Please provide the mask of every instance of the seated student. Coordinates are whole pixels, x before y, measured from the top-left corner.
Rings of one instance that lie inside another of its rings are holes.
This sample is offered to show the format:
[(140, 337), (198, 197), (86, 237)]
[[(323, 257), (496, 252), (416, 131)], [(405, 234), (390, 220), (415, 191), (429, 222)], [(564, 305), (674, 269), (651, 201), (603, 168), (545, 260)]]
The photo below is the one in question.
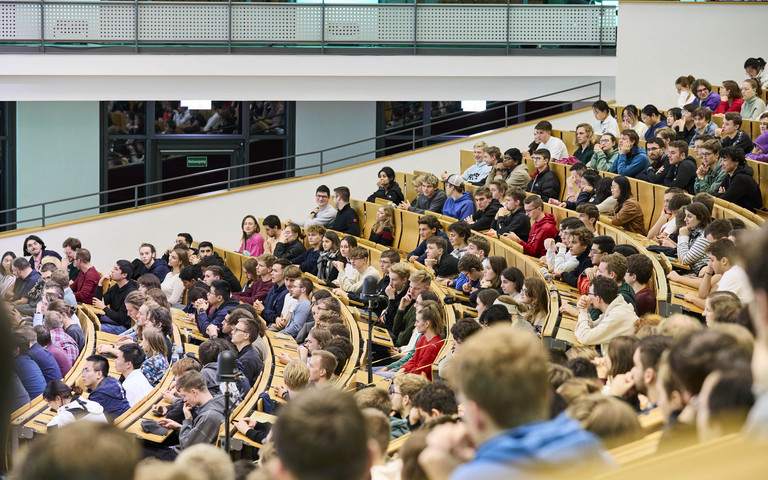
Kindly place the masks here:
[(496, 164), (487, 178), (486, 185), (490, 185), (493, 180), (501, 180), (506, 182), (509, 187), (516, 186), (523, 189), (527, 186), (530, 181), (530, 177), (526, 165), (522, 162), (523, 156), (519, 149), (515, 148), (509, 148), (504, 154), (502, 161)]
[(644, 138), (645, 133), (648, 129), (647, 125), (640, 121), (640, 113), (635, 105), (629, 104), (622, 110), (622, 121), (621, 128), (622, 130), (631, 129), (637, 132), (639, 136)]
[(392, 246), (394, 241), (394, 232), (395, 228), (394, 223), (394, 218), (395, 212), (393, 207), (389, 205), (382, 205), (377, 211), (376, 218), (376, 222), (373, 226), (369, 238), (372, 242), (385, 246)]
[(452, 277), (458, 275), (458, 260), (446, 252), (447, 248), (447, 243), (442, 237), (434, 236), (426, 240), (426, 256), (424, 264), (434, 275), (440, 279)]
[(259, 232), (260, 230), (257, 219), (252, 215), (246, 215), (241, 222), (242, 237), (240, 246), (237, 252), (247, 256), (251, 256), (255, 257), (261, 255), (264, 251), (264, 239)]
[(426, 300), (416, 307), (415, 324), (415, 329), (421, 336), (416, 344), (413, 357), (399, 369), (396, 373), (411, 373), (419, 375), (424, 374), (428, 380), (432, 379), (431, 368), (444, 342), (440, 334), (444, 329), (444, 312), (438, 301)]
[(523, 246), (523, 250), (526, 255), (537, 257), (543, 256), (546, 250), (544, 246), (544, 241), (548, 238), (554, 238), (557, 234), (557, 229), (555, 219), (553, 215), (543, 211), (543, 202), (541, 198), (535, 195), (531, 195), (525, 199), (524, 204), (525, 211), (527, 215), (533, 222), (533, 224), (527, 240), (523, 240), (511, 231), (507, 237)]
[(309, 382), (314, 385), (316, 389), (330, 390), (332, 386), (331, 379), (339, 363), (335, 355), (329, 351), (325, 350), (315, 350), (310, 357), (308, 365), (309, 369)]
[(696, 177), (697, 165), (695, 159), (688, 155), (688, 145), (686, 142), (677, 140), (670, 143), (668, 149), (668, 153), (670, 168), (663, 183), (669, 187), (677, 187), (681, 188), (690, 194), (695, 194), (694, 187)]
[(587, 228), (578, 228), (569, 231), (570, 251), (571, 257), (577, 261), (576, 266), (568, 271), (555, 269), (552, 277), (561, 280), (573, 287), (577, 287), (579, 277), (584, 270), (593, 265), (589, 257), (593, 234)]
[(462, 178), (455, 174), (449, 176), (445, 182), (446, 193), (447, 197), (443, 207), (442, 214), (443, 215), (459, 219), (463, 219), (475, 212), (475, 206), (470, 192), (464, 190)]
[(738, 147), (725, 147), (719, 152), (722, 169), (726, 172), (726, 176), (721, 185), (716, 196), (723, 200), (734, 203), (753, 212), (762, 208), (762, 198), (760, 188), (753, 176), (754, 173), (752, 167), (748, 166), (743, 152)]
[[(72, 364), (63, 349), (51, 343), (50, 333), (43, 325), (38, 325), (34, 327), (25, 327), (23, 332), (30, 328), (34, 334), (37, 345), (51, 354), (54, 368), (51, 372), (56, 376), (53, 379), (57, 380), (65, 377), (72, 367)], [(45, 370), (41, 365), (41, 371), (45, 372)], [(29, 349), (35, 348), (34, 345)]]
[(691, 104), (683, 106), (680, 110), (680, 117), (670, 125), (676, 134), (676, 140), (681, 140), (689, 144), (696, 135), (696, 130), (695, 123), (693, 119), (693, 113), (697, 107), (696, 107)]
[(704, 230), (711, 221), (710, 212), (702, 203), (694, 202), (686, 207), (685, 216), (685, 225), (679, 228), (677, 244), (678, 261), (691, 266), (691, 270), (696, 273), (707, 264), (708, 260), (706, 256), (705, 249), (709, 243), (704, 234)]
[[(698, 294), (686, 293), (686, 300), (694, 303), (701, 308), (705, 308), (705, 299), (714, 291), (734, 293), (744, 305), (749, 305), (755, 298), (749, 281), (743, 268), (735, 263), (737, 252), (735, 245), (728, 238), (722, 238), (709, 244), (706, 249), (709, 262), (702, 270), (703, 274)], [(721, 276), (716, 283), (712, 280), (715, 275)]]
[(399, 205), (404, 200), (404, 196), (400, 187), (395, 180), (395, 173), (393, 169), (389, 167), (383, 167), (378, 173), (377, 190), (367, 198), (367, 202), (375, 202), (376, 197), (387, 200), (395, 205)]
[[(487, 184), (489, 175), (493, 170), (495, 166), (499, 163), (501, 156), (501, 152), (499, 148), (495, 146), (487, 146), (483, 148), (483, 164), (480, 171), (480, 174), (476, 176), (476, 179), (472, 180), (473, 176), (464, 177), (469, 170), (468, 168), (462, 176), (463, 180), (476, 186), (482, 186)], [(447, 172), (443, 172), (443, 180), (447, 180)]]
[(696, 97), (692, 102), (695, 106), (707, 108), (712, 112), (716, 110), (721, 101), (719, 93), (713, 91), (712, 86), (707, 80), (699, 78), (692, 84), (692, 90)]
[[(64, 350), (68, 360), (74, 365), (77, 361), (80, 352), (80, 348), (74, 339), (63, 330), (65, 315), (57, 311), (61, 305), (54, 305), (61, 301), (53, 301), (44, 317), (44, 326), (50, 332), (51, 344)], [(69, 311), (69, 307), (64, 304), (64, 308)]]
[(494, 219), (491, 224), (491, 229), (497, 237), (506, 236), (512, 232), (520, 238), (528, 238), (531, 226), (530, 218), (527, 217), (523, 204), (526, 198), (525, 192), (521, 189), (517, 187), (513, 187), (507, 190), (503, 207), (498, 210)]
[(286, 225), (282, 233), (282, 237), (275, 246), (273, 254), (278, 258), (285, 258), (291, 261), (305, 252), (306, 248), (303, 243), (304, 234), (298, 225), (291, 223)]
[(719, 159), (719, 153), (721, 149), (720, 141), (713, 139), (703, 141), (699, 148), (701, 164), (697, 169), (696, 174), (696, 179), (694, 183), (694, 193), (698, 194), (702, 192), (712, 195), (716, 194), (727, 174), (722, 169)]
[(438, 419), (446, 419), (446, 424), (449, 417), (454, 422), (458, 416), (458, 406), (455, 392), (444, 382), (433, 382), (426, 385), (412, 398), (413, 406), (410, 417), (408, 421), (416, 427)]
[(744, 102), (739, 113), (742, 118), (750, 120), (757, 120), (759, 115), (766, 111), (766, 105), (762, 98), (762, 88), (759, 81), (753, 78), (749, 78), (742, 83), (742, 91), (744, 98)]
[[(563, 414), (549, 421), (549, 399), (551, 393), (545, 352), (536, 336), (502, 325), (479, 332), (468, 339), (453, 361), (457, 382), (457, 397), (463, 399), (464, 409), (477, 414), (465, 415), (464, 422), (441, 424), (429, 434), (426, 450), (420, 455), (420, 462), (430, 478), (448, 478), (462, 480), (478, 478), (491, 479), (523, 477), (535, 472), (546, 471), (556, 475), (563, 471), (571, 475), (585, 468), (601, 468), (605, 463), (599, 440), (592, 434), (581, 429), (578, 422)], [(469, 442), (477, 447), (459, 453), (463, 442)], [(540, 456), (543, 451), (558, 452), (546, 458)]]
[(283, 259), (277, 259), (272, 267), (271, 274), (273, 285), (263, 302), (257, 300), (253, 303), (256, 311), (265, 321), (269, 325), (275, 322), (281, 313), (285, 297), (288, 292), (286, 284), (285, 286), (284, 268), (291, 266), (290, 261)]
[(107, 423), (107, 419), (104, 413), (103, 407), (94, 401), (80, 397), (81, 389), (78, 387), (73, 388), (60, 380), (56, 380), (48, 383), (43, 394), (43, 399), (48, 403), (49, 407), (58, 413), (48, 422), (47, 427), (62, 427), (79, 420), (83, 420), (102, 423)]
[(470, 304), (475, 305), (478, 301), (478, 297), (484, 290), (493, 290), (498, 294), (491, 299), (494, 300), (502, 293), (501, 286), (502, 273), (507, 267), (507, 263), (505, 258), (501, 256), (490, 256), (482, 260), (483, 270), (483, 275), (480, 281), (480, 288), (477, 290), (473, 290), (470, 296)]
[(147, 357), (141, 365), (141, 372), (153, 388), (159, 384), (169, 367), (167, 347), (162, 331), (154, 327), (148, 327), (143, 329), (140, 345)]
[[(589, 293), (579, 299), (577, 306), (579, 310), (578, 321), (574, 330), (575, 338), (584, 345), (601, 345), (604, 355), (607, 351), (608, 344), (612, 338), (624, 335), (632, 335), (634, 321), (638, 318), (632, 305), (626, 302), (622, 296), (618, 294), (618, 285), (614, 280), (599, 275), (592, 280)], [(590, 307), (599, 310), (600, 314), (597, 320), (592, 319), (588, 311)]]
[(596, 233), (596, 224), (599, 219), (600, 212), (595, 205), (588, 204), (584, 204), (576, 207), (576, 211), (578, 214), (577, 218), (583, 222), (586, 229), (593, 233)]
[(338, 295), (342, 292), (359, 293), (362, 291), (364, 279), (368, 276), (372, 276), (376, 278), (377, 282), (381, 279), (381, 273), (369, 264), (369, 255), (368, 250), (362, 247), (356, 247), (350, 251), (350, 262), (355, 270), (349, 275), (338, 260), (335, 266), (340, 271), (337, 279), (339, 282), (339, 291)]
[(664, 246), (675, 247), (676, 243), (671, 240), (670, 236), (677, 233), (676, 216), (679, 209), (691, 203), (691, 198), (681, 188), (675, 187), (670, 187), (665, 191), (664, 198), (663, 210), (656, 222), (649, 230), (647, 237), (649, 240), (653, 240)]
[(429, 292), (433, 278), (432, 274), (425, 270), (421, 270), (411, 273), (409, 281), (408, 293), (401, 300), (394, 318), (392, 330), (394, 343), (400, 346), (404, 346), (408, 344), (411, 338), (415, 321), (415, 310), (416, 300), (422, 292)]
[(293, 281), (290, 293), (291, 297), (296, 300), (297, 303), (288, 316), (279, 317), (275, 322), (275, 324), (269, 327), (269, 330), (296, 337), (306, 323), (312, 321), (311, 306), (309, 298), (314, 290), (311, 280), (305, 277), (301, 277)]
[(263, 362), (251, 344), (259, 337), (259, 327), (256, 321), (242, 317), (231, 331), (231, 339), (238, 351), (238, 360), (242, 365), (242, 371), (246, 378), (252, 386), (256, 385), (263, 369)]
[(523, 152), (523, 156), (527, 158), (531, 156), (539, 149), (545, 149), (550, 153), (550, 157), (556, 161), (565, 158), (569, 156), (567, 148), (562, 140), (559, 138), (552, 136), (552, 124), (548, 121), (544, 120), (537, 123), (534, 129), (534, 140), (529, 146), (528, 152)]
[[(279, 218), (274, 215), (269, 215), (262, 221), (266, 235), (264, 243), (264, 253), (274, 254), (274, 250), (278, 242), (282, 237), (282, 224)], [(202, 252), (203, 246), (202, 241), (199, 247)]]
[(237, 306), (239, 302), (235, 299), (231, 297), (229, 286), (225, 280), (214, 280), (207, 297), (207, 301), (201, 299), (196, 302), (195, 306), (197, 310), (196, 321), (199, 331), (206, 336), (211, 336), (208, 332), (208, 327), (213, 325), (216, 330), (221, 331), (224, 318), (229, 310)]
[[(588, 168), (602, 171), (610, 171), (614, 162), (618, 155), (617, 143), (616, 138), (612, 133), (605, 133), (601, 135), (599, 142), (593, 145), (593, 154), (588, 164)], [(639, 124), (643, 125), (640, 121)]]
[(30, 399), (33, 399), (42, 394), (46, 386), (46, 381), (41, 369), (35, 361), (29, 356), (29, 342), (25, 336), (20, 333), (14, 333), (10, 343), (13, 349), (13, 373), (17, 376)]
[[(619, 144), (619, 154), (611, 167), (610, 172), (632, 177), (636, 177), (640, 173), (646, 171), (650, 165), (648, 157), (644, 149), (638, 146), (639, 137), (634, 130), (623, 130)], [(651, 136), (646, 138), (650, 141)]]
[[(666, 120), (662, 119), (662, 116), (658, 109), (654, 105), (650, 104), (644, 107), (641, 112), (641, 117), (642, 121), (648, 128), (644, 135), (644, 139), (647, 141), (656, 136), (657, 130), (668, 126)], [(622, 131), (622, 136), (625, 136), (625, 131)]]
[(574, 142), (578, 147), (574, 153), (573, 156), (577, 158), (579, 162), (585, 165), (590, 162), (594, 152), (594, 143), (593, 138), (595, 137), (595, 133), (591, 125), (586, 123), (582, 123), (576, 126)]
[(403, 201), (397, 208), (421, 214), (429, 212), (441, 213), (447, 197), (445, 191), (439, 188), (439, 180), (435, 175), (429, 174), (425, 174), (420, 183), (421, 190), (414, 202)]
[[(489, 146), (483, 141), (477, 141), (473, 147), (473, 156), (476, 163), (467, 168), (460, 177), (460, 179), (469, 183), (480, 185), (480, 182), (484, 182), (492, 168), (493, 167), (485, 162), (485, 150)], [(451, 175), (445, 170), (441, 175), (443, 181), (446, 181)]]
[[(317, 272), (318, 261), (322, 247), (323, 236), (326, 230), (322, 225), (312, 225), (306, 228), (307, 243), (311, 247), (292, 259), (292, 263), (299, 266), (302, 271), (315, 275)], [(288, 225), (285, 231), (289, 230)]]
[(560, 193), (560, 182), (555, 173), (549, 169), (550, 155), (549, 150), (539, 148), (534, 151), (532, 155), (534, 166), (536, 170), (531, 175), (531, 180), (526, 190), (531, 193), (540, 196), (545, 203), (551, 198), (558, 198)]
[(126, 260), (118, 260), (110, 274), (110, 279), (115, 282), (104, 294), (101, 285), (106, 277), (103, 277), (99, 282), (99, 287), (95, 293), (95, 297), (92, 305), (103, 310), (105, 314), (100, 316), (101, 324), (101, 329), (105, 332), (119, 334), (131, 327), (131, 320), (127, 312), (125, 301), (126, 296), (137, 289), (136, 283), (130, 279), (132, 274), (132, 264)]
[(355, 210), (350, 206), (350, 192), (349, 188), (345, 186), (334, 188), (334, 203), (337, 210), (337, 214), (334, 220), (327, 228), (347, 235), (356, 236), (360, 236), (360, 225), (358, 216)]
[(458, 290), (468, 294), (480, 288), (480, 282), (484, 275), (483, 266), (481, 260), (475, 255), (470, 254), (465, 256), (457, 263), (457, 269), (460, 273), (459, 277), (454, 280), (444, 280), (443, 283), (447, 286), (452, 286)]
[(654, 313), (656, 310), (656, 297), (650, 286), (651, 278), (653, 274), (653, 265), (651, 260), (643, 254), (635, 254), (627, 257), (627, 271), (625, 275), (625, 282), (635, 291), (636, 305), (636, 311), (639, 317), (649, 313)]
[(715, 136), (721, 136), (721, 143), (723, 148), (732, 146), (741, 149), (745, 154), (751, 152), (753, 148), (753, 144), (748, 134), (740, 129), (742, 122), (742, 118), (738, 113), (730, 112), (725, 115), (722, 128), (717, 130)]
[(74, 265), (79, 272), (75, 280), (71, 285), (72, 290), (78, 302), (90, 304), (96, 291), (100, 276), (99, 272), (91, 265), (91, 255), (89, 250), (81, 248), (75, 253)]
[[(754, 141), (754, 148), (752, 152), (747, 154), (745, 158), (762, 162), (768, 162), (768, 132), (767, 134), (768, 128), (765, 129)], [(763, 128), (763, 122), (768, 127), (768, 113), (765, 113), (761, 118), (761, 128)]]
[[(593, 170), (582, 170), (577, 174), (579, 185), (577, 190), (577, 195), (571, 199), (562, 202), (551, 198), (549, 201), (550, 204), (559, 205), (572, 210), (576, 209), (578, 206), (588, 204), (597, 204), (597, 192), (596, 187), (598, 182), (601, 178), (597, 172)], [(572, 166), (578, 169), (580, 164), (575, 164)], [(572, 168), (572, 173), (575, 171)], [(574, 182), (576, 181), (574, 177)]]
[[(587, 169), (585, 163), (578, 162), (580, 163), (573, 164), (570, 168), (570, 175), (566, 178), (565, 202), (576, 202), (581, 192), (581, 183), (583, 175)], [(553, 203), (554, 199), (550, 199), (550, 203)]]
[(649, 158), (650, 165), (647, 169), (636, 176), (637, 179), (660, 185), (662, 184), (669, 170), (669, 159), (666, 153), (666, 149), (664, 139), (660, 137), (654, 137), (646, 142), (646, 151)]
[(723, 82), (719, 92), (721, 99), (720, 103), (717, 108), (713, 111), (713, 115), (717, 115), (721, 116), (729, 112), (734, 112), (739, 113), (744, 102), (741, 89), (737, 82), (730, 80), (723, 81)]
[(116, 372), (121, 374), (124, 378), (122, 383), (126, 398), (131, 407), (143, 399), (151, 392), (153, 388), (144, 375), (141, 370), (141, 366), (145, 359), (145, 354), (137, 343), (131, 343), (119, 346), (114, 366)]
[(501, 206), (500, 202), (496, 199), (492, 198), (491, 191), (488, 187), (480, 187), (475, 192), (476, 211), (472, 214), (463, 220), (470, 224), (470, 230), (481, 231), (488, 230), (491, 226), (492, 222)]
[(329, 283), (333, 281), (337, 278), (338, 272), (333, 265), (334, 261), (341, 256), (340, 249), (341, 242), (338, 236), (335, 232), (328, 231), (323, 235), (322, 246), (317, 262), (317, 275), (318, 279), (325, 283)]
[(467, 222), (459, 221), (452, 224), (447, 227), (449, 241), (452, 248), (449, 253), (458, 260), (467, 252), (469, 246), (468, 241), (471, 235), (471, 231)]
[(564, 271), (570, 270), (576, 266), (577, 261), (571, 257), (569, 250), (570, 240), (568, 236), (569, 230), (584, 227), (583, 223), (575, 217), (564, 217), (559, 224), (559, 237), (561, 241), (557, 242), (557, 238), (553, 238), (545, 240), (546, 255), (540, 259), (541, 264), (545, 266), (549, 271), (559, 270)]
[(703, 107), (698, 107), (693, 113), (694, 124), (696, 128), (694, 137), (690, 140), (689, 147), (694, 147), (695, 145), (696, 138), (705, 135), (715, 136), (718, 126), (711, 119), (711, 111)]
[(164, 260), (156, 258), (156, 249), (152, 244), (144, 243), (140, 246), (139, 253), (139, 258), (142, 264), (140, 275), (151, 274), (155, 275), (161, 283), (169, 271), (167, 264)]
[(307, 227), (311, 225), (320, 225), (326, 227), (335, 219), (336, 211), (329, 201), (330, 199), (330, 189), (325, 185), (321, 185), (316, 189), (315, 198), (317, 204), (315, 208), (311, 211), (306, 219), (302, 221), (296, 221), (292, 222), (290, 219), (286, 219), (286, 223), (295, 223), (302, 227)]
[(612, 197), (618, 201), (614, 211), (606, 214), (610, 219), (613, 225), (621, 227), (630, 232), (646, 235), (646, 231), (644, 215), (640, 204), (632, 197), (630, 181), (624, 176), (618, 176), (613, 178), (612, 193)]
[(607, 133), (611, 133), (615, 135), (618, 135), (620, 131), (614, 110), (610, 108), (606, 102), (602, 100), (598, 100), (592, 104), (592, 108), (596, 121), (594, 125), (594, 132), (600, 135)]
[(205, 272), (205, 276), (204, 280), (208, 283), (207, 276), (208, 275), (207, 270), (211, 267), (218, 267), (218, 270), (214, 270), (218, 277), (228, 283), (231, 292), (240, 292), (242, 289), (240, 282), (231, 270), (224, 264), (224, 260), (216, 255), (211, 255), (202, 259), (199, 265), (202, 271)]
[(165, 460), (173, 460), (182, 450), (199, 443), (215, 444), (222, 423), (228, 420), (223, 413), (224, 409), (224, 395), (218, 395), (214, 397), (209, 390), (204, 376), (199, 372), (193, 370), (181, 374), (176, 381), (176, 389), (184, 400), (184, 419), (182, 424), (165, 417), (157, 421), (159, 425), (178, 431), (179, 435), (179, 444), (170, 449), (163, 448), (159, 451), (154, 451), (149, 455)]
[(259, 256), (250, 258), (243, 264), (243, 271), (246, 278), (247, 282), (242, 292), (236, 292), (232, 294), (232, 297), (241, 302), (251, 304), (257, 300), (264, 301), (273, 284), (271, 277), (271, 268), (277, 258), (270, 254), (263, 254)]
[(86, 365), (83, 369), (82, 375), (83, 383), (89, 394), (88, 399), (101, 405), (107, 418), (112, 420), (121, 415), (131, 407), (126, 397), (126, 393), (121, 383), (116, 378), (109, 376), (109, 364), (106, 358), (100, 355), (92, 355), (86, 358)]
[(177, 305), (181, 303), (185, 288), (180, 276), (181, 271), (189, 265), (188, 249), (185, 247), (171, 250), (167, 260), (170, 271), (161, 284), (161, 289), (168, 299), (169, 303)]
[[(442, 225), (436, 217), (431, 215), (426, 215), (418, 219), (419, 229), (419, 234), (421, 241), (417, 247), (407, 255), (408, 261), (412, 262), (417, 261), (422, 264), (426, 256), (426, 240), (433, 236), (442, 236), (446, 241), (450, 241), (448, 237), (442, 230)], [(452, 248), (448, 247), (448, 251), (450, 252)]]

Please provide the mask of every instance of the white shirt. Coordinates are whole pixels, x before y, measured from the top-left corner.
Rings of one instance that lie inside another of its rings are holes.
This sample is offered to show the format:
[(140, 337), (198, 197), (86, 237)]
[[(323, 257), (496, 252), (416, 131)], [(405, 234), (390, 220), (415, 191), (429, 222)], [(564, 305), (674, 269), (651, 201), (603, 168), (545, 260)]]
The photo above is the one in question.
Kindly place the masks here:
[(597, 121), (594, 125), (594, 130), (596, 134), (601, 135), (607, 133), (611, 133), (616, 137), (620, 137), (620, 130), (618, 124), (617, 119), (610, 115), (608, 115), (605, 120), (601, 121)]
[(670, 235), (676, 231), (676, 218), (673, 217), (666, 223), (661, 227), (660, 232), (661, 233), (665, 233), (668, 235)]
[(280, 316), (285, 319), (289, 318), (294, 309), (299, 302), (298, 299), (293, 298), (289, 292), (284, 298), (284, 304)]
[(717, 285), (717, 291), (728, 291), (736, 294), (742, 303), (747, 304), (754, 300), (754, 295), (748, 278), (743, 268), (737, 265), (735, 265), (724, 273)]
[(562, 140), (553, 136), (552, 135), (547, 142), (539, 144), (537, 149), (546, 149), (550, 152), (550, 156), (552, 160), (559, 160), (565, 158), (569, 156), (567, 148)]
[(169, 272), (161, 284), (161, 289), (170, 303), (173, 304), (180, 304), (184, 291), (184, 285), (180, 278), (180, 274), (174, 274)]
[(126, 377), (122, 384), (126, 394), (126, 398), (128, 401), (130, 406), (132, 407), (138, 402), (145, 398), (153, 389), (151, 385), (143, 374), (140, 369), (136, 369)]

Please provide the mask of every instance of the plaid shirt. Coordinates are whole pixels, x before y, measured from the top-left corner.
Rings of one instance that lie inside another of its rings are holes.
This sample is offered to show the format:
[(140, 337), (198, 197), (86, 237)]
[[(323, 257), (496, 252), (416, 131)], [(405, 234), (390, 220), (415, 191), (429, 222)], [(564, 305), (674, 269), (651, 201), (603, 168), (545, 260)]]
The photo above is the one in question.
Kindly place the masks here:
[(73, 365), (76, 363), (79, 353), (79, 349), (77, 343), (61, 328), (59, 328), (50, 330), (51, 343), (61, 348), (65, 351), (67, 358), (71, 361)]
[(159, 383), (169, 367), (168, 359), (163, 355), (159, 353), (151, 357), (146, 359), (141, 366), (141, 371), (152, 386), (156, 387)]

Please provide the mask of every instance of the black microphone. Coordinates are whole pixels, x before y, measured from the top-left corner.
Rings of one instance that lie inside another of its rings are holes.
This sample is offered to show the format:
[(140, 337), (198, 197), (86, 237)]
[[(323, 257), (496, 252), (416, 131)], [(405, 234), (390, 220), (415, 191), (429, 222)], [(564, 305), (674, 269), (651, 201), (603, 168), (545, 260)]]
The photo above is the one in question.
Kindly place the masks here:
[(360, 295), (360, 300), (376, 300), (378, 297), (377, 286), (378, 288), (378, 281), (375, 276), (369, 275), (364, 278), (362, 291)]
[(236, 382), (238, 373), (237, 368), (237, 356), (232, 350), (225, 350), (219, 354), (218, 361), (217, 378), (219, 382)]

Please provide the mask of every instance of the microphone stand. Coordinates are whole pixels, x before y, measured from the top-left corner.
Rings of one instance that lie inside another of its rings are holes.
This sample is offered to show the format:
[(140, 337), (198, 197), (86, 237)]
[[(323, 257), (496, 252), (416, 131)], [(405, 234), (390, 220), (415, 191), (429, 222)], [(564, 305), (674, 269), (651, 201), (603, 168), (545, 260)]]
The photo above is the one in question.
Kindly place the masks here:
[(377, 285), (376, 277), (368, 276), (364, 278), (363, 290), (360, 296), (361, 300), (367, 301), (368, 325), (367, 356), (368, 384), (373, 384), (372, 359), (372, 355), (373, 341), (372, 343), (373, 330), (372, 315), (373, 301), (378, 298)]

